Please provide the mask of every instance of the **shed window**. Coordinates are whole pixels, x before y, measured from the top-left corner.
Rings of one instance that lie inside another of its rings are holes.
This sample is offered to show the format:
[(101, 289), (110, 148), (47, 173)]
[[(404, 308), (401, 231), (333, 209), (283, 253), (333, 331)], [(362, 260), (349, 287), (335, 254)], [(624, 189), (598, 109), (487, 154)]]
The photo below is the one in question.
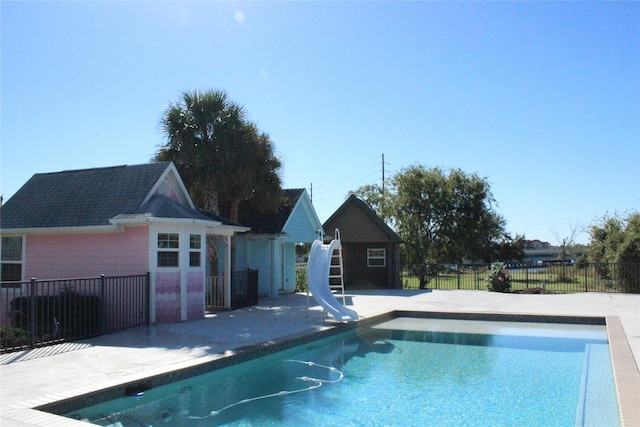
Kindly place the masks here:
[(368, 248), (367, 251), (367, 263), (368, 267), (386, 267), (386, 249), (382, 248)]
[(158, 233), (157, 246), (158, 250), (157, 255), (157, 267), (179, 267), (179, 233)]
[(22, 281), (23, 259), (23, 236), (3, 236), (1, 239), (0, 249), (1, 257), (1, 277), (0, 281), (5, 282), (18, 281)]

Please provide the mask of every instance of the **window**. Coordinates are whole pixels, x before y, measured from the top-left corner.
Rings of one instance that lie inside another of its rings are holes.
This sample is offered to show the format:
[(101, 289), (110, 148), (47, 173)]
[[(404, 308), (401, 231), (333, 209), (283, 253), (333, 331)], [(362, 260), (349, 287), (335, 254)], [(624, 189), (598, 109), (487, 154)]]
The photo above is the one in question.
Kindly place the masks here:
[(190, 234), (190, 242), (189, 263), (190, 267), (201, 267), (201, 256), (202, 240), (201, 235), (197, 234)]
[(1, 277), (0, 281), (4, 282), (13, 281), (22, 281), (23, 259), (23, 236), (3, 236), (1, 240), (0, 250), (1, 254)]
[(367, 249), (367, 263), (368, 267), (386, 267), (386, 249), (382, 248)]
[(158, 250), (157, 255), (157, 267), (179, 267), (179, 233), (158, 233), (157, 246)]

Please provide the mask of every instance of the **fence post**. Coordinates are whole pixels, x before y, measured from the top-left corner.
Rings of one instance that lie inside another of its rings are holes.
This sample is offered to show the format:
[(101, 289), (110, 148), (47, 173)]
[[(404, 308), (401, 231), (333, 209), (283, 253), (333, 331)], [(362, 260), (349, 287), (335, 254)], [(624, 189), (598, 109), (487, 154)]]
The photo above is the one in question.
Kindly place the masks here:
[(147, 309), (146, 324), (149, 325), (151, 324), (151, 312), (152, 308), (151, 301), (151, 289), (150, 276), (150, 272), (147, 272), (146, 275), (146, 301)]
[(456, 267), (457, 275), (457, 288), (459, 291), (460, 287), (460, 266), (459, 263)]
[(589, 265), (588, 263), (585, 269), (585, 293), (588, 292), (588, 275)]
[(100, 312), (101, 310), (100, 317), (100, 334), (103, 335), (105, 334), (106, 320), (106, 312), (105, 305), (106, 307), (105, 296), (105, 274), (101, 274), (100, 279)]
[(34, 349), (36, 340), (36, 291), (37, 291), (35, 278), (31, 278), (30, 283), (30, 295), (29, 322), (29, 332), (30, 330), (29, 339), (29, 347)]

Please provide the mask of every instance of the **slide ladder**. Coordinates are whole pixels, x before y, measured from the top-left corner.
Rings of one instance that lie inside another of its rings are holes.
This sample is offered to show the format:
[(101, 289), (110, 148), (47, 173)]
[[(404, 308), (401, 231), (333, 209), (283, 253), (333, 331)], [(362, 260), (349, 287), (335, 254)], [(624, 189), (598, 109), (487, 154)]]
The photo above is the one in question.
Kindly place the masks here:
[[(346, 297), (344, 291), (344, 280), (343, 271), (342, 250), (339, 232), (336, 228), (335, 238), (328, 244), (324, 244), (321, 235), (313, 242), (307, 265), (308, 297), (310, 292), (318, 304), (324, 309), (326, 314), (331, 314), (337, 321), (342, 322), (355, 321), (359, 319), (358, 313), (346, 307)], [(342, 291), (342, 305), (336, 298), (333, 293), (334, 289)], [(331, 280), (335, 282), (332, 289)]]
[[(329, 270), (329, 285), (332, 292), (339, 293), (342, 297), (342, 302), (344, 306), (346, 303), (346, 299), (344, 287), (344, 275), (342, 251), (342, 246), (340, 245), (334, 249), (331, 255)], [(340, 234), (338, 229), (335, 228), (334, 239), (340, 241)]]

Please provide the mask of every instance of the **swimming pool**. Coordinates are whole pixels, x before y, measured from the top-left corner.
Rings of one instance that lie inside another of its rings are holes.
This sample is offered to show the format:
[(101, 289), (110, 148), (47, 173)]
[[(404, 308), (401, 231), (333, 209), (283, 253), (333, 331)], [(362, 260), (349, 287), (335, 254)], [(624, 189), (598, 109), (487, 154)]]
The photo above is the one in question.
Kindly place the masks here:
[(418, 425), (422, 426), (571, 425), (620, 426), (605, 327), (600, 325), (576, 325), (440, 319), (420, 319), (399, 317), (364, 328), (360, 328), (236, 365), (147, 390), (128, 389), (128, 394), (140, 397), (125, 397), (65, 413), (69, 417), (88, 420), (95, 424), (119, 426), (162, 425), (180, 426), (217, 425)]

